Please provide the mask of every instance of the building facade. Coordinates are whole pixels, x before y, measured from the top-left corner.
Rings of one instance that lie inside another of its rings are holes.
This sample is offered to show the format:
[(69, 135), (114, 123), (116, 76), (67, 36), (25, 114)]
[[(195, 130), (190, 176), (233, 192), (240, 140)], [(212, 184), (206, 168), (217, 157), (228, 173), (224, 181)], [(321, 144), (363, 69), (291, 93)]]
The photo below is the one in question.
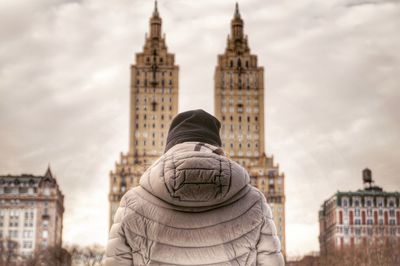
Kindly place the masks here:
[(25, 256), (33, 254), (33, 252), (42, 248), (53, 247), (57, 247), (61, 248), (62, 242), (63, 217), (64, 209), (64, 197), (49, 167), (43, 176), (37, 176), (25, 174), (17, 176), (12, 175), (0, 176), (0, 239), (9, 240), (16, 244), (17, 254)]
[(237, 3), (231, 24), (231, 32), (227, 39), (227, 44), (224, 54), (218, 56), (218, 64), (216, 68), (214, 77), (215, 87), (215, 115), (221, 122), (221, 134), (224, 150), (228, 156), (242, 165), (249, 171), (253, 185), (259, 188), (265, 195), (271, 207), (284, 254), (285, 254), (285, 189), (284, 185), (285, 177), (279, 170), (279, 165), (275, 164), (273, 157), (266, 156), (265, 145), (264, 112), (264, 68), (258, 65), (257, 56), (251, 53), (248, 43), (248, 39), (244, 32), (244, 23), (240, 14)]
[(371, 169), (363, 169), (364, 189), (352, 192), (337, 192), (330, 198), (323, 203), (319, 212), (320, 235), (319, 238), (321, 254), (327, 254), (331, 250), (342, 248), (347, 245), (353, 246), (359, 244), (365, 244), (371, 241), (396, 239), (400, 241), (400, 192), (386, 192), (380, 187), (373, 185)]
[(110, 204), (109, 217), (109, 224), (111, 227), (114, 214), (124, 193), (130, 188), (139, 185), (139, 179), (144, 172), (163, 152), (170, 123), (178, 111), (178, 94), (179, 86), (178, 82), (179, 68), (175, 63), (175, 58), (174, 54), (169, 53), (166, 44), (165, 35), (162, 34), (162, 20), (159, 14), (156, 1), (153, 14), (150, 20), (150, 33), (146, 35), (144, 47), (142, 52), (136, 54), (136, 64), (131, 66), (130, 109), (129, 150), (126, 154), (121, 153), (119, 162), (115, 166), (115, 170), (110, 172), (109, 178), (110, 182), (109, 200)]

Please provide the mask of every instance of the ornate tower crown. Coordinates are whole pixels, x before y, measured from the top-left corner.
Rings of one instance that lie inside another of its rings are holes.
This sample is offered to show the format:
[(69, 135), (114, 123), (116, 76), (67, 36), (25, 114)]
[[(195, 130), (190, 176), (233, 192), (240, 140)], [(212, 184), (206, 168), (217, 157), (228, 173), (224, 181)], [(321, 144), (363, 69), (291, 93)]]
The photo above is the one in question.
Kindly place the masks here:
[(153, 14), (151, 18), (150, 19), (150, 37), (153, 38), (161, 38), (161, 32), (162, 20), (159, 14), (157, 1), (155, 1), (155, 4)]
[(247, 36), (244, 33), (244, 22), (241, 16), (238, 3), (236, 3), (233, 17), (231, 21), (231, 31), (227, 41), (227, 51), (228, 53), (232, 53), (236, 55), (238, 55), (246, 53), (250, 53), (250, 50), (248, 46)]
[(244, 35), (243, 33), (244, 23), (242, 19), (240, 14), (238, 2), (237, 4), (236, 2), (234, 16), (231, 22), (231, 33), (232, 39), (236, 40), (240, 40), (243, 39)]

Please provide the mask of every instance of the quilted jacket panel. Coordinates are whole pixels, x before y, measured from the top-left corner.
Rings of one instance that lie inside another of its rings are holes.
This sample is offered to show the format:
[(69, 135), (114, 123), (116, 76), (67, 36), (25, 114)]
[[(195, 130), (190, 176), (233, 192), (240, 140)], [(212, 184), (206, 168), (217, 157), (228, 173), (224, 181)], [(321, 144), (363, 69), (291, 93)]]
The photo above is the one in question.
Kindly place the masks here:
[(133, 188), (125, 194), (115, 215), (106, 251), (106, 266), (163, 265), (284, 265), (280, 249), (280, 244), (272, 218), (271, 212), (263, 194), (249, 184), (250, 179), (246, 171), (239, 165), (226, 157), (213, 152), (217, 147), (205, 144), (199, 151), (194, 149), (197, 143), (186, 142), (175, 146), (152, 165), (141, 177), (140, 186)]

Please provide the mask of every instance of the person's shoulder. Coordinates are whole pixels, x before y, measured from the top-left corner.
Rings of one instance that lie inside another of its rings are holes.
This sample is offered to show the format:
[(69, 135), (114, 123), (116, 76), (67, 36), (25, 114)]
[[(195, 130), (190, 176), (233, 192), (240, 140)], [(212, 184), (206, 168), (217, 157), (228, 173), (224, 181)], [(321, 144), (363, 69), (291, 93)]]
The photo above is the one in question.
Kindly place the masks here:
[(139, 192), (142, 188), (139, 186), (129, 189), (126, 193), (125, 193), (121, 199), (120, 206), (129, 208), (133, 208), (139, 204), (140, 200)]
[(250, 193), (259, 200), (261, 201), (265, 200), (265, 196), (262, 191), (261, 191), (256, 187), (250, 184), (247, 185), (251, 188), (250, 189), (249, 193)]

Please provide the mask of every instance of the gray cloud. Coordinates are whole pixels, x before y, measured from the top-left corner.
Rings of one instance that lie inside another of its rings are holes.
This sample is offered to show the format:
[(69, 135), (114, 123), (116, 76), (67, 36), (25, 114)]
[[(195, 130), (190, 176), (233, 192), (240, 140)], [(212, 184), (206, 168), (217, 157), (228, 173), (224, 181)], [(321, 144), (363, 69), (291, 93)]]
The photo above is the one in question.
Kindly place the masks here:
[[(353, 190), (361, 187), (360, 171), (367, 166), (373, 170), (376, 181), (387, 190), (400, 190), (397, 174), (399, 170), (400, 118), (399, 102), (400, 38), (397, 33), (400, 23), (400, 7), (393, 1), (361, 1), (339, 0), (327, 2), (303, 1), (271, 1), (252, 0), (240, 3), (251, 48), (265, 68), (266, 82), (266, 107), (267, 151), (274, 156), (286, 175), (288, 252), (292, 255), (318, 249), (318, 237), (317, 213), (320, 204), (338, 190)], [(108, 175), (120, 153), (128, 149), (129, 65), (133, 63), (134, 53), (141, 51), (153, 1), (94, 1), (11, 1), (0, 3), (0, 125), (1, 172), (17, 174), (23, 172), (42, 174), (50, 161), (66, 196), (66, 210), (64, 239), (69, 242), (89, 243), (106, 241), (108, 212), (107, 205)], [(164, 0), (159, 3), (169, 48), (173, 52), (180, 67), (180, 111), (199, 107), (213, 112), (213, 76), (218, 54), (224, 52), (234, 1), (212, 1)]]

